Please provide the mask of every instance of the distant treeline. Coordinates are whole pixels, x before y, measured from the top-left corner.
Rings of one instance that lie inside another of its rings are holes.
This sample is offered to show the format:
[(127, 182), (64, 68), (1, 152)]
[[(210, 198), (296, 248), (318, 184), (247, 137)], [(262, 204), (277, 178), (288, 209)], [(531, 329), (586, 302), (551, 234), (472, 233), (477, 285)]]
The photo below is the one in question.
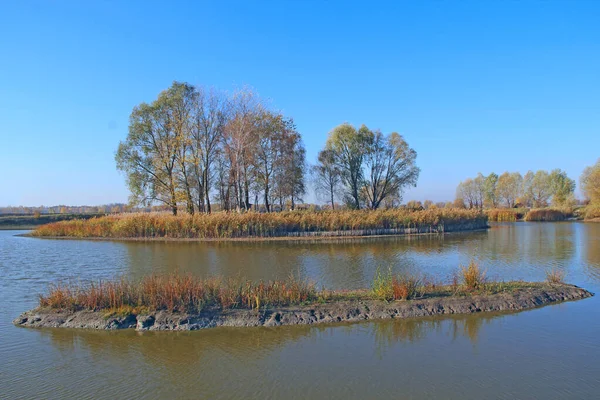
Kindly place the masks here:
[(574, 205), (576, 200), (573, 194), (576, 186), (575, 181), (567, 176), (565, 172), (559, 169), (549, 171), (540, 170), (535, 172), (529, 171), (523, 176), (518, 172), (505, 172), (499, 176), (493, 172), (486, 177), (480, 173), (474, 178), (469, 178), (459, 183), (456, 193), (456, 205), (462, 204), (468, 208), (492, 208), (503, 207), (512, 208), (516, 207), (531, 208), (539, 208), (551, 205), (557, 206)]

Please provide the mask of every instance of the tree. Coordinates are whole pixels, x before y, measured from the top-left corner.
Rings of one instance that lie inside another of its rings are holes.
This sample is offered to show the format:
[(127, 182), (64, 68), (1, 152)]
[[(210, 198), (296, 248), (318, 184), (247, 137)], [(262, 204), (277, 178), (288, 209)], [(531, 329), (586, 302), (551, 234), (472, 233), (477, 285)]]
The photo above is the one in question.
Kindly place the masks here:
[(523, 179), (521, 175), (517, 172), (513, 173), (506, 172), (499, 176), (496, 189), (496, 197), (500, 200), (506, 203), (507, 207), (512, 208), (515, 206), (516, 200), (521, 194), (522, 187), (523, 183)]
[(484, 183), (485, 201), (494, 208), (497, 207), (496, 189), (498, 180), (498, 175), (494, 173), (490, 173), (485, 179)]
[(197, 203), (199, 211), (205, 209), (207, 213), (211, 212), (210, 192), (212, 188), (213, 172), (213, 165), (222, 153), (220, 147), (225, 127), (229, 114), (229, 103), (223, 94), (215, 90), (198, 87), (192, 106), (190, 147), (194, 173), (196, 183)]
[(590, 200), (591, 203), (596, 204), (600, 204), (600, 158), (594, 165), (585, 168), (580, 178), (580, 183), (582, 191), (585, 197)]
[(360, 209), (360, 192), (363, 176), (362, 166), (366, 151), (366, 142), (369, 131), (364, 125), (358, 130), (348, 123), (345, 123), (333, 129), (330, 133), (326, 143), (326, 149), (332, 151), (335, 156), (336, 163), (341, 171), (342, 182), (346, 188), (346, 198), (351, 207), (356, 209)]
[(311, 173), (313, 185), (317, 195), (327, 198), (331, 205), (333, 211), (335, 208), (335, 199), (337, 195), (341, 181), (341, 172), (335, 161), (335, 155), (332, 149), (324, 149), (319, 152), (317, 159), (317, 164), (311, 167)]
[(567, 176), (566, 172), (559, 169), (555, 169), (550, 173), (549, 177), (552, 195), (552, 203), (559, 206), (565, 205), (569, 200), (574, 192), (576, 186), (575, 181)]
[(547, 205), (552, 193), (550, 178), (549, 174), (545, 171), (539, 169), (533, 176), (530, 186), (528, 188), (528, 192), (526, 197), (530, 198), (533, 203), (533, 207), (543, 207)]
[(173, 131), (166, 99), (168, 93), (162, 92), (157, 100), (150, 104), (142, 103), (134, 108), (130, 117), (129, 132), (126, 140), (120, 143), (115, 157), (118, 169), (124, 172), (127, 178), (127, 183), (131, 192), (131, 202), (146, 204), (154, 201), (158, 201), (168, 206), (176, 216), (177, 212), (177, 193), (176, 164), (180, 138), (177, 133)]
[(367, 130), (366, 143), (366, 149), (364, 157), (366, 171), (363, 186), (368, 208), (377, 209), (385, 198), (391, 195), (401, 195), (404, 187), (416, 185), (420, 170), (415, 163), (417, 154), (398, 133), (394, 132), (386, 137), (378, 130), (373, 132)]

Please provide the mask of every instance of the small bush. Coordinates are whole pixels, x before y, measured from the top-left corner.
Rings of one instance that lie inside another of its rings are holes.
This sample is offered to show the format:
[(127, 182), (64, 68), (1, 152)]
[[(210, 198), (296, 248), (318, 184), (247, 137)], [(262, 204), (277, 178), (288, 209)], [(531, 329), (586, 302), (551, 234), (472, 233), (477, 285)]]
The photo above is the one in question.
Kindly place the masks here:
[(546, 272), (546, 281), (551, 284), (563, 284), (564, 282), (565, 275), (564, 271), (563, 271), (555, 269)]
[(488, 217), (489, 221), (498, 222), (513, 222), (517, 221), (518, 217), (517, 211), (510, 209), (490, 209), (485, 211)]
[(571, 214), (567, 210), (552, 208), (544, 208), (542, 209), (533, 209), (529, 211), (525, 217), (525, 221), (541, 221), (545, 222), (560, 221), (566, 220)]
[(416, 297), (420, 287), (422, 286), (422, 282), (419, 278), (407, 274), (403, 274), (393, 277), (392, 284), (393, 300), (406, 300), (411, 299)]
[(588, 205), (585, 210), (585, 219), (588, 220), (599, 218), (600, 218), (600, 205)]
[(479, 265), (475, 261), (471, 261), (467, 267), (460, 266), (461, 271), (460, 273), (462, 282), (467, 289), (472, 290), (478, 289), (482, 288), (486, 281), (485, 272), (480, 269)]

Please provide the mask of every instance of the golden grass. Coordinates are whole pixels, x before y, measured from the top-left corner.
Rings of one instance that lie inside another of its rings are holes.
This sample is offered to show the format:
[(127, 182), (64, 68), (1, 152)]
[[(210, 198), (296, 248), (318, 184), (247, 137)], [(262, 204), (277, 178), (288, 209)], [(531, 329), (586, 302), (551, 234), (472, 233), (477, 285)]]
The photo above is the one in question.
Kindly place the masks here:
[(210, 239), (254, 237), (273, 237), (286, 236), (291, 233), (305, 232), (358, 231), (363, 230), (413, 228), (428, 226), (436, 227), (467, 223), (483, 225), (487, 222), (487, 216), (479, 211), (455, 209), (435, 209), (416, 211), (409, 211), (401, 209), (388, 209), (384, 210), (332, 211), (294, 211), (275, 213), (265, 213), (249, 212), (245, 213), (223, 212), (191, 215), (185, 214), (175, 216), (164, 213), (137, 213), (113, 215), (85, 220), (63, 221), (40, 226), (31, 233), (35, 236), (62, 237), (134, 238)]
[(483, 271), (475, 261), (471, 261), (468, 266), (460, 266), (460, 276), (465, 287), (470, 290), (474, 290), (479, 289), (485, 285), (486, 281), (485, 271)]
[(545, 221), (543, 222), (561, 221), (566, 220), (572, 213), (571, 211), (566, 209), (552, 208), (543, 208), (541, 209), (533, 209), (528, 212), (525, 217), (525, 221)]
[(165, 276), (151, 275), (136, 283), (123, 279), (85, 284), (58, 285), (52, 286), (48, 294), (40, 296), (40, 306), (58, 309), (81, 310), (114, 310), (117, 314), (125, 310), (166, 310), (172, 312), (199, 312), (208, 307), (216, 307), (224, 309), (238, 308), (257, 309), (264, 306), (283, 306), (317, 300), (316, 291), (313, 284), (293, 278), (287, 280), (251, 282), (247, 280), (214, 278), (202, 280), (189, 275), (172, 274)]
[[(162, 276), (152, 275), (135, 282), (123, 278), (114, 280), (80, 284), (62, 284), (52, 285), (47, 293), (39, 296), (39, 307), (75, 311), (82, 310), (103, 311), (107, 316), (137, 314), (163, 310), (179, 313), (198, 313), (204, 310), (258, 309), (336, 301), (359, 300), (372, 300), (395, 301), (429, 297), (468, 296), (475, 294), (491, 294), (541, 286), (542, 284), (517, 281), (511, 282), (489, 282), (476, 263), (471, 262), (468, 267), (461, 267), (452, 285), (444, 284), (426, 276), (403, 273), (395, 276), (390, 269), (385, 273), (377, 272), (370, 290), (339, 291), (317, 290), (314, 284), (292, 277), (286, 280), (264, 281), (255, 282), (239, 278), (235, 279), (214, 278), (202, 279), (188, 275), (174, 274)], [(548, 275), (547, 283), (562, 283), (563, 275), (553, 272)]]
[(485, 211), (485, 212), (489, 219), (489, 221), (498, 222), (513, 222), (517, 221), (518, 217), (517, 211), (510, 209), (489, 209)]

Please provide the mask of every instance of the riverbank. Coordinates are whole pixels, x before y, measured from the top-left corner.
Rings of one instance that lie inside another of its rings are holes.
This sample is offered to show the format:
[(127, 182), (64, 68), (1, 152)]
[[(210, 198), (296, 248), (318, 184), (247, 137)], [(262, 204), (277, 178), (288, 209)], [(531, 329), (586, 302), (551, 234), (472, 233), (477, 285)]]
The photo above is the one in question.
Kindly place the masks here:
[(192, 240), (285, 238), (352, 237), (398, 235), (431, 234), (482, 229), (487, 228), (487, 215), (475, 210), (441, 209), (410, 211), (401, 209), (384, 210), (332, 211), (295, 211), (276, 213), (262, 213), (254, 212), (240, 213), (186, 214), (175, 216), (162, 213), (138, 213), (114, 215), (86, 220), (63, 221), (40, 226), (30, 234), (36, 237), (49, 237), (131, 239)]
[(516, 282), (506, 286), (506, 290), (494, 293), (451, 295), (447, 294), (409, 300), (386, 301), (364, 297), (357, 293), (347, 293), (334, 300), (318, 303), (254, 309), (225, 309), (212, 308), (196, 313), (176, 312), (164, 310), (149, 312), (129, 312), (111, 315), (105, 311), (81, 310), (77, 311), (42, 307), (24, 313), (14, 321), (14, 325), (35, 328), (77, 328), (103, 330), (121, 329), (182, 331), (202, 329), (222, 326), (243, 327), (320, 324), (325, 323), (350, 322), (396, 318), (411, 318), (438, 315), (469, 314), (483, 312), (518, 311), (560, 302), (584, 299), (594, 295), (584, 289), (569, 284), (557, 284)]

